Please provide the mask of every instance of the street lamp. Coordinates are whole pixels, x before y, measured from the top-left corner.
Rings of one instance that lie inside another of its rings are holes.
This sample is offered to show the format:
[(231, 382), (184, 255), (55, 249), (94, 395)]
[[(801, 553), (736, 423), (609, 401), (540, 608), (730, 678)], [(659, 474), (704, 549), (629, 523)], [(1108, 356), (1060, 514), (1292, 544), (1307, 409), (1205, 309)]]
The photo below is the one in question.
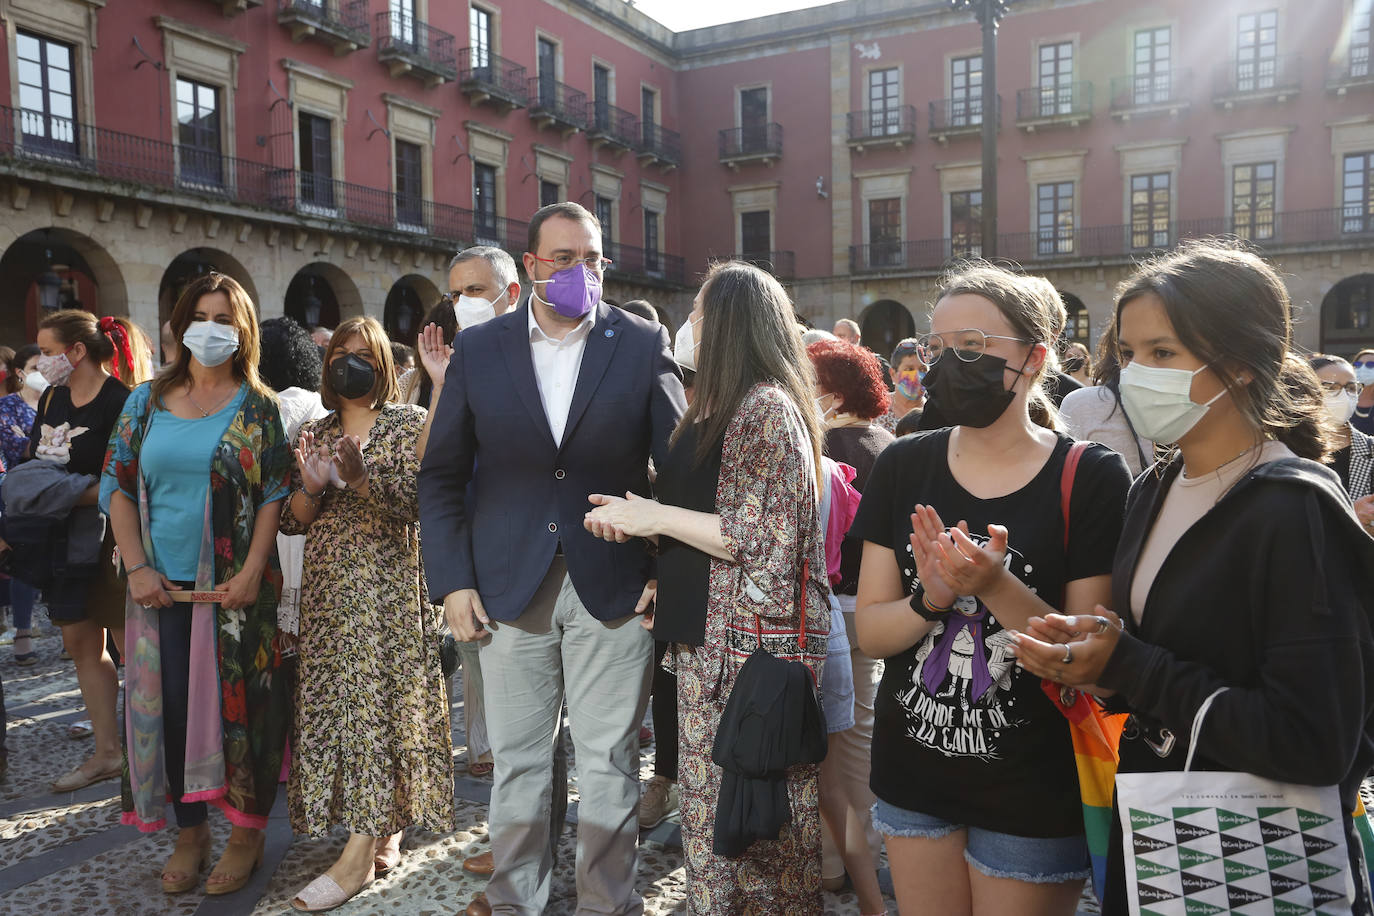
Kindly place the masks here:
[(996, 39), (998, 27), (1012, 0), (949, 0), (950, 7), (956, 11), (972, 11), (982, 27), (983, 50), (982, 55), (982, 120), (981, 124), (982, 160), (981, 194), (982, 198), (982, 237), (981, 254), (985, 259), (996, 258), (997, 228), (997, 189), (996, 144), (999, 115), (996, 75)]

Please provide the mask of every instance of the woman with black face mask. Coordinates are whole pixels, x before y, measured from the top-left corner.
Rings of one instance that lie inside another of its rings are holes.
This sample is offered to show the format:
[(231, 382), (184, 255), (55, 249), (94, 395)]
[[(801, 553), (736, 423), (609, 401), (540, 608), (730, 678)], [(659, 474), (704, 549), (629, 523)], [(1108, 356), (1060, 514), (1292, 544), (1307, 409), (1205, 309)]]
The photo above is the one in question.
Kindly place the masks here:
[(339, 906), (399, 862), (401, 831), (414, 824), (442, 834), (453, 828), (452, 765), (447, 699), (438, 656), (440, 618), (429, 602), (420, 573), (416, 445), (425, 417), (419, 407), (392, 403), (399, 396), (389, 343), (381, 325), (373, 318), (351, 318), (336, 328), (325, 355), (321, 402), (334, 413), (302, 425), (296, 444), (292, 494), (282, 515), (282, 533), (306, 535), (302, 588), (296, 718), (288, 798), (294, 832), (320, 837), (341, 823), (352, 832), (336, 864), (297, 894), (292, 904), (297, 910), (320, 911)]
[[(857, 636), (863, 653), (887, 660), (875, 703), (870, 786), (877, 797), (873, 821), (886, 842), (899, 908), (905, 916), (965, 914), (1072, 914), (1090, 870), (1073, 749), (1067, 722), (1042, 690), (1041, 680), (1017, 669), (1011, 650), (1013, 635), (1032, 619), (1062, 608), (1088, 613), (1110, 593), (1110, 570), (1130, 478), (1119, 456), (1098, 444), (1073, 451), (1073, 440), (1053, 429), (1054, 414), (1040, 388), (1054, 336), (1054, 288), (994, 266), (978, 263), (946, 278), (920, 349), (931, 398), (952, 427), (900, 439), (877, 457), (850, 534), (864, 541), (857, 599)], [(1060, 507), (1065, 489), (1071, 493), (1070, 526)]]

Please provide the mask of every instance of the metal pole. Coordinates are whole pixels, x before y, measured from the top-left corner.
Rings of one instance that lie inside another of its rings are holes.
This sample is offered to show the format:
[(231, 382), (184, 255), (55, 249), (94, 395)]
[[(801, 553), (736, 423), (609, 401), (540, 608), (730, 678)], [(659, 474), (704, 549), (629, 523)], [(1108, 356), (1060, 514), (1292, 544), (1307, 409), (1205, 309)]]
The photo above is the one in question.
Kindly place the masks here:
[(982, 173), (981, 185), (982, 205), (982, 257), (993, 260), (997, 255), (997, 134), (999, 115), (996, 73), (996, 42), (999, 17), (996, 0), (981, 0), (978, 15), (982, 28), (983, 51), (982, 56), (982, 129), (981, 133)]

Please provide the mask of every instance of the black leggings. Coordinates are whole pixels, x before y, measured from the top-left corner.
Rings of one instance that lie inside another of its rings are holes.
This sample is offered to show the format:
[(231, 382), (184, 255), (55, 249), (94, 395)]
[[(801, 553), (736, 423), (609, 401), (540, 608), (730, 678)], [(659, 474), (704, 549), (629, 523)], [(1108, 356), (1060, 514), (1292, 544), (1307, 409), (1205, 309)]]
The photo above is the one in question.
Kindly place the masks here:
[(178, 603), (159, 612), (159, 625), (164, 741), (168, 785), (178, 828), (196, 827), (207, 820), (207, 806), (205, 802), (184, 802), (180, 800), (185, 792), (185, 753), (186, 749), (192, 616), (192, 604)]
[(655, 640), (654, 649), (651, 706), (651, 713), (655, 737), (655, 775), (665, 777), (675, 783), (678, 778), (678, 736), (677, 678), (660, 664), (669, 644)]

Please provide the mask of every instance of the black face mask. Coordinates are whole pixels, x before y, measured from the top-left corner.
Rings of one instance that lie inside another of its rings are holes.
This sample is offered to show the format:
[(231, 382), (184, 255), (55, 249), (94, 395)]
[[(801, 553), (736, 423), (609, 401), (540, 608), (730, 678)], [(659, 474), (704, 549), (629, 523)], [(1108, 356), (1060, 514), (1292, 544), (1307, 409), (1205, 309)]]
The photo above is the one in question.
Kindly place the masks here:
[(1008, 363), (1002, 358), (985, 353), (971, 363), (961, 360), (955, 352), (948, 352), (927, 372), (924, 383), (929, 393), (930, 401), (941, 417), (952, 426), (965, 426), (973, 428), (985, 428), (993, 424), (1005, 411), (1015, 397), (1015, 393), (1004, 386), (1004, 373), (1010, 369)]
[(330, 381), (333, 389), (342, 398), (351, 400), (365, 396), (374, 386), (376, 379), (376, 370), (363, 358), (353, 353), (333, 359), (329, 367)]

